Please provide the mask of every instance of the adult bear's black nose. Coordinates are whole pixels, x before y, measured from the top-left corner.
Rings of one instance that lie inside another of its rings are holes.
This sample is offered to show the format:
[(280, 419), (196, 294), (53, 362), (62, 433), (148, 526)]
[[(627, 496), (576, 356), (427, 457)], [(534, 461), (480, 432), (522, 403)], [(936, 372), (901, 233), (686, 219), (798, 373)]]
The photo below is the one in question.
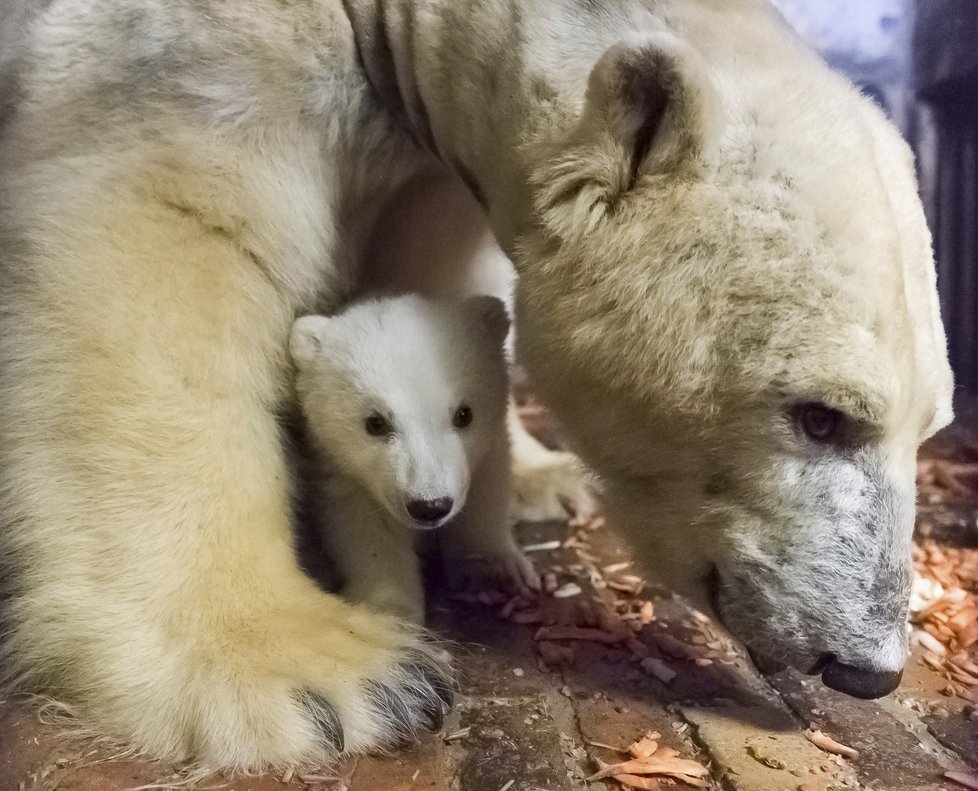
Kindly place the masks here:
[(875, 699), (885, 696), (897, 688), (902, 678), (902, 670), (894, 671), (883, 671), (868, 669), (845, 663), (833, 658), (824, 667), (821, 677), (824, 684), (833, 689), (861, 699)]
[(417, 522), (429, 524), (437, 522), (447, 516), (451, 511), (454, 503), (452, 499), (447, 497), (430, 500), (412, 500), (407, 505), (407, 511), (411, 518)]

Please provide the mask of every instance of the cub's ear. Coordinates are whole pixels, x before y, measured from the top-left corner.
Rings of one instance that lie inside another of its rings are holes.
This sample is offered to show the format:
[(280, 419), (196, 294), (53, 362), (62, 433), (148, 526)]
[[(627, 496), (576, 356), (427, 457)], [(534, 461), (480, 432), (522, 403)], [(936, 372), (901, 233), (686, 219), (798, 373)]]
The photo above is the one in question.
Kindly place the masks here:
[(609, 48), (594, 65), (589, 78), (583, 110), (578, 123), (555, 158), (534, 174), (537, 208), (546, 225), (565, 238), (587, 233), (615, 208), (615, 204), (645, 176), (671, 173), (694, 164), (718, 136), (719, 98), (700, 54), (668, 33), (657, 33), (625, 39)]
[(487, 295), (480, 295), (467, 298), (462, 302), (462, 308), (466, 316), (478, 323), (479, 333), (485, 335), (488, 331), (488, 336), (501, 347), (505, 340), (510, 327), (510, 317), (503, 301), (495, 297)]
[(316, 315), (308, 315), (299, 318), (293, 323), (289, 340), (289, 351), (292, 358), (296, 363), (303, 364), (311, 362), (321, 353), (325, 346), (325, 341), (331, 320), (327, 317)]

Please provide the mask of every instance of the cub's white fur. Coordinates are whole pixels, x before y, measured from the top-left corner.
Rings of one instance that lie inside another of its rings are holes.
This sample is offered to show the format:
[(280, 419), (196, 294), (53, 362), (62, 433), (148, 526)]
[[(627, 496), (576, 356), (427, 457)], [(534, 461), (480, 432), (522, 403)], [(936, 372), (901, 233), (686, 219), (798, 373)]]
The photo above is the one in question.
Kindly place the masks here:
[[(500, 246), (516, 265), (517, 345), (536, 385), (607, 486), (610, 513), (652, 568), (700, 599), (716, 578), (718, 614), (756, 651), (806, 667), (827, 651), (863, 674), (895, 670), (904, 659), (915, 447), (950, 418), (950, 386), (929, 244), (908, 150), (877, 109), (806, 51), (763, 0), (324, 0), (286, 3), (249, 0), (21, 0), (0, 5), (0, 516), (0, 552), (10, 587), (2, 663), (21, 685), (61, 695), (93, 726), (155, 754), (238, 768), (323, 759), (400, 740), (436, 723), (449, 692), (444, 668), (417, 632), (384, 615), (321, 592), (298, 568), (290, 538), (288, 473), (278, 416), (293, 406), (287, 339), (294, 318), (343, 304), (373, 263), (367, 252), (387, 229), (384, 211), (423, 172), (462, 182), (482, 206)], [(812, 443), (796, 417), (810, 403), (824, 403), (846, 415), (838, 442)]]
[[(483, 209), (461, 183), (436, 170), (412, 179), (385, 208), (382, 231), (374, 235), (365, 256), (368, 263), (358, 284), (358, 293), (375, 294), (421, 293), (433, 297), (456, 299), (469, 295), (492, 294), (503, 299), (512, 315), (514, 267), (495, 241), (485, 221)], [(507, 415), (511, 444), (514, 479), (513, 515), (516, 521), (564, 520), (570, 510), (584, 519), (596, 510), (592, 481), (575, 454), (547, 449), (525, 429), (512, 402)], [(509, 355), (514, 356), (514, 333), (508, 334), (506, 347)]]
[[(325, 543), (344, 581), (343, 596), (422, 623), (424, 615), (423, 585), (415, 545), (418, 531), (437, 528), (446, 553), (446, 569), (457, 579), (473, 571), (495, 574), (501, 582), (532, 587), (535, 582), (532, 568), (515, 545), (509, 521), (510, 471), (506, 420), (507, 378), (503, 344), (510, 323), (503, 302), (489, 295), (452, 303), (411, 296), (359, 302), (333, 317), (305, 316), (294, 323), (289, 346), (296, 365), (296, 395), (320, 465), (313, 484), (322, 487), (323, 512), (318, 515)], [(445, 513), (429, 514), (416, 505), (441, 502)], [(368, 421), (378, 421), (375, 433), (368, 432)]]

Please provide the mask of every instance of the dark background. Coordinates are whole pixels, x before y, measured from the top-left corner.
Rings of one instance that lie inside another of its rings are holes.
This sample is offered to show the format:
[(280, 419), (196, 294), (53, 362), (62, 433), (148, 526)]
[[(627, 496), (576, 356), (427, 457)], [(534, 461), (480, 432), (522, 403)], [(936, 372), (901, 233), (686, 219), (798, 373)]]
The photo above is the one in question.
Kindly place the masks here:
[(836, 68), (846, 74), (885, 109), (916, 151), (921, 190), (933, 234), (942, 310), (959, 396), (978, 396), (978, 0), (774, 0), (791, 23)]

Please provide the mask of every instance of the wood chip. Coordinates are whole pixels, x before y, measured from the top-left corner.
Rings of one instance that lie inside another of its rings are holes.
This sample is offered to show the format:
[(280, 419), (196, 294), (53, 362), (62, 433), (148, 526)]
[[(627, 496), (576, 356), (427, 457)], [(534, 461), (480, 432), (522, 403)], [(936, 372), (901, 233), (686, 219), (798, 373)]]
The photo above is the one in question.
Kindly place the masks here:
[(648, 777), (644, 778), (626, 774), (615, 776), (615, 779), (624, 786), (631, 789), (637, 789), (640, 791), (663, 791), (663, 786), (658, 781)]
[(945, 646), (938, 640), (929, 633), (923, 630), (917, 629), (914, 632), (914, 640), (920, 644), (924, 648), (937, 656), (944, 656), (947, 652)]
[(947, 771), (944, 775), (945, 778), (959, 784), (972, 791), (978, 791), (978, 776), (956, 772)]
[(595, 642), (609, 645), (619, 643), (626, 639), (629, 635), (613, 634), (597, 629), (554, 625), (556, 626), (543, 626), (539, 628), (534, 636), (534, 640), (570, 640)]
[(648, 732), (639, 740), (628, 747), (627, 752), (634, 758), (642, 760), (650, 758), (658, 749), (658, 740), (662, 736), (657, 732)]
[(604, 743), (595, 741), (587, 741), (586, 745), (598, 747), (619, 753), (624, 753), (626, 751), (618, 747)]
[(561, 548), (561, 542), (557, 540), (554, 540), (540, 543), (522, 546), (521, 548), (524, 553), (540, 552), (557, 550)]
[(825, 752), (843, 757), (852, 760), (858, 759), (859, 755), (858, 751), (846, 745), (840, 743), (818, 730), (806, 730), (805, 737), (817, 747)]
[(707, 788), (709, 783), (703, 779), (709, 776), (709, 771), (701, 764), (696, 761), (680, 758), (678, 752), (670, 748), (664, 747), (658, 749), (654, 755), (644, 759), (634, 759), (611, 765), (598, 761), (599, 771), (586, 779), (587, 783), (610, 777), (618, 778), (622, 775), (657, 775), (677, 779), (696, 787)]
[(633, 596), (638, 596), (644, 589), (645, 583), (642, 579), (637, 582), (631, 581), (622, 578), (620, 579), (607, 581), (607, 587), (620, 592)]
[(653, 657), (648, 657), (641, 661), (640, 666), (644, 672), (656, 678), (661, 682), (665, 684), (671, 683), (675, 678), (677, 673), (661, 660)]
[(672, 657), (691, 660), (695, 660), (698, 656), (697, 651), (692, 647), (672, 636), (668, 634), (658, 634), (655, 638), (657, 643), (662, 651)]
[(568, 582), (556, 589), (553, 593), (554, 598), (568, 598), (580, 595), (583, 592), (580, 586), (576, 583), (572, 582)]
[(467, 726), (443, 737), (443, 742), (447, 743), (468, 737), (471, 731), (472, 726)]

